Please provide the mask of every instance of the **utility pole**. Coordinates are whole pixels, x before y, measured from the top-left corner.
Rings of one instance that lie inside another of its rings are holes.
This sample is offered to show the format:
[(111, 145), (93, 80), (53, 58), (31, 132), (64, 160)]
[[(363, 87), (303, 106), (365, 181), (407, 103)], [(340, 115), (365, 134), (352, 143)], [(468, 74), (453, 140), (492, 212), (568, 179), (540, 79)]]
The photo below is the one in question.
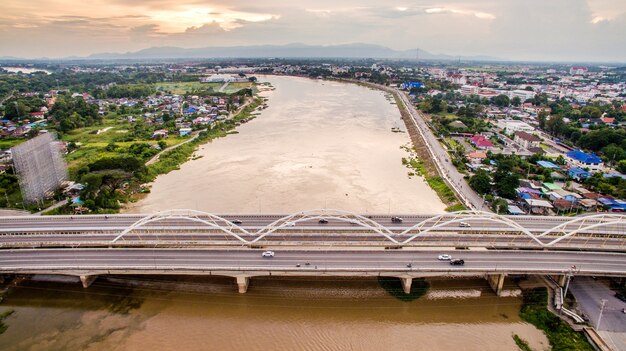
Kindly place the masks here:
[(596, 326), (596, 328), (599, 332), (600, 328), (600, 324), (604, 308), (607, 301), (606, 299), (602, 299), (601, 301), (601, 305), (600, 312)]

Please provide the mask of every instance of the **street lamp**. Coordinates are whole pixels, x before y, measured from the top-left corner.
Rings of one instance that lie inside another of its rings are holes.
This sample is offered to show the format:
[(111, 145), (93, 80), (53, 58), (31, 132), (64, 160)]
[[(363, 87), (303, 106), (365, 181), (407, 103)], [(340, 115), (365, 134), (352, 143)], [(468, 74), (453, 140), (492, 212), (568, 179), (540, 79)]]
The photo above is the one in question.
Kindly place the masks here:
[(574, 274), (574, 272), (578, 273), (580, 270), (575, 266), (577, 265), (572, 265), (569, 269), (568, 273), (567, 274), (567, 278), (564, 291), (563, 299), (565, 299), (567, 295), (568, 290), (570, 281)]

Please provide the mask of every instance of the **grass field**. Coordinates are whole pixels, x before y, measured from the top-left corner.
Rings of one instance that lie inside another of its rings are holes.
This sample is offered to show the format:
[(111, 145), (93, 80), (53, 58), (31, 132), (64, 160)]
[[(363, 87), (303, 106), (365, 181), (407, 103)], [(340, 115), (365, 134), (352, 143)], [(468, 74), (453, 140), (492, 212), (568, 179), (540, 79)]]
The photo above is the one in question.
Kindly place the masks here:
[(9, 149), (27, 140), (23, 138), (17, 139), (10, 139), (6, 138), (8, 139), (0, 139), (0, 149), (5, 150), (5, 149)]
[[(157, 144), (158, 140), (139, 140), (123, 142), (115, 142), (116, 139), (124, 135), (132, 126), (127, 122), (114, 119), (105, 119), (101, 125), (75, 129), (63, 135), (61, 140), (68, 142), (73, 142), (78, 144), (79, 148), (65, 156), (71, 173), (81, 167), (103, 157), (112, 157), (118, 155), (120, 149), (126, 148), (135, 143)], [(174, 134), (162, 140), (166, 142), (168, 146), (177, 144), (188, 139), (190, 137), (182, 137)], [(115, 143), (118, 149), (114, 151), (108, 151), (104, 148), (111, 143)], [(102, 131), (98, 134), (98, 130)]]
[[(218, 92), (220, 88), (225, 84), (221, 83), (213, 83), (191, 82), (163, 82), (154, 84), (157, 90), (169, 92), (180, 95), (197, 91), (203, 91), (210, 90), (213, 92)], [(245, 83), (229, 83), (226, 87), (223, 92), (227, 94), (231, 94), (245, 88), (249, 88), (253, 87), (253, 83), (243, 82)]]

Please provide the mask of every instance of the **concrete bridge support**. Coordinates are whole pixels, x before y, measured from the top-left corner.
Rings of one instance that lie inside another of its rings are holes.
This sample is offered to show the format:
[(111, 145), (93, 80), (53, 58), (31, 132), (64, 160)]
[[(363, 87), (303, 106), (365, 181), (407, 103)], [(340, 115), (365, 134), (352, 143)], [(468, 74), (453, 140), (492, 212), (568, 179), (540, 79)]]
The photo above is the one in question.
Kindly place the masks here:
[(504, 282), (506, 274), (488, 274), (487, 273), (486, 278), (489, 284), (497, 296), (501, 296)]
[(249, 284), (250, 277), (246, 276), (236, 276), (236, 280), (238, 287), (239, 294), (240, 293), (246, 293), (248, 288)]
[(96, 280), (97, 276), (98, 275), (81, 275), (80, 278), (80, 280), (83, 286), (83, 288), (87, 288)]
[(559, 275), (555, 277), (556, 282), (557, 282), (560, 287), (565, 287), (567, 280), (567, 275)]
[(412, 279), (414, 278), (407, 277), (409, 278), (405, 278), (401, 277), (400, 278), (402, 284), (403, 290), (405, 294), (409, 294), (411, 293)]

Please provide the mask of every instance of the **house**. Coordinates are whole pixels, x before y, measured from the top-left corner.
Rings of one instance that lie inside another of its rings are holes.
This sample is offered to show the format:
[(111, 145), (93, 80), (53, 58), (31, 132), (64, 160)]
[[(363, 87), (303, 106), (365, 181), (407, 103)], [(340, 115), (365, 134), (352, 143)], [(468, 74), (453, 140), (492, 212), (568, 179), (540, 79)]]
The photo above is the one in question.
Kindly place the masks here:
[(164, 129), (159, 129), (161, 130), (155, 130), (152, 134), (152, 138), (166, 138), (168, 135), (168, 130)]
[(566, 211), (570, 211), (577, 210), (579, 206), (576, 202), (572, 202), (562, 199), (558, 199), (560, 200), (555, 200), (552, 205), (556, 208), (558, 212)]
[(561, 168), (557, 165), (549, 161), (539, 160), (541, 161), (537, 161), (537, 165), (538, 165), (544, 168), (553, 169), (559, 169)]
[(600, 120), (605, 124), (611, 125), (614, 124), (615, 120), (615, 118), (609, 117), (602, 117)]
[(599, 157), (592, 153), (586, 153), (580, 150), (575, 150), (566, 153), (566, 160), (569, 165), (573, 167), (579, 168), (588, 169), (593, 172), (601, 171), (603, 163)]
[(191, 134), (192, 130), (191, 128), (180, 128), (179, 131), (179, 135), (182, 136), (186, 136)]
[(487, 158), (487, 154), (485, 152), (479, 151), (470, 152), (467, 156), (469, 160), (472, 165), (477, 165), (481, 164), (483, 160)]
[(515, 142), (525, 148), (528, 149), (532, 147), (538, 147), (538, 146), (541, 141), (542, 140), (533, 135), (523, 131), (517, 131), (519, 132), (515, 132), (514, 139)]
[(508, 208), (508, 213), (512, 215), (524, 215), (525, 213), (524, 211), (517, 206), (515, 205), (509, 205)]
[(485, 137), (483, 136), (477, 135), (471, 138), (470, 137), (470, 141), (476, 148), (481, 149), (488, 149), (493, 148), (493, 146), (492, 142)]
[(591, 173), (588, 172), (580, 168), (574, 167), (573, 167), (568, 170), (568, 175), (572, 178), (578, 180), (576, 181), (581, 181), (591, 176)]
[(525, 207), (527, 207), (530, 213), (535, 214), (547, 215), (549, 212), (553, 207), (549, 202), (545, 200), (533, 199), (524, 199)]

